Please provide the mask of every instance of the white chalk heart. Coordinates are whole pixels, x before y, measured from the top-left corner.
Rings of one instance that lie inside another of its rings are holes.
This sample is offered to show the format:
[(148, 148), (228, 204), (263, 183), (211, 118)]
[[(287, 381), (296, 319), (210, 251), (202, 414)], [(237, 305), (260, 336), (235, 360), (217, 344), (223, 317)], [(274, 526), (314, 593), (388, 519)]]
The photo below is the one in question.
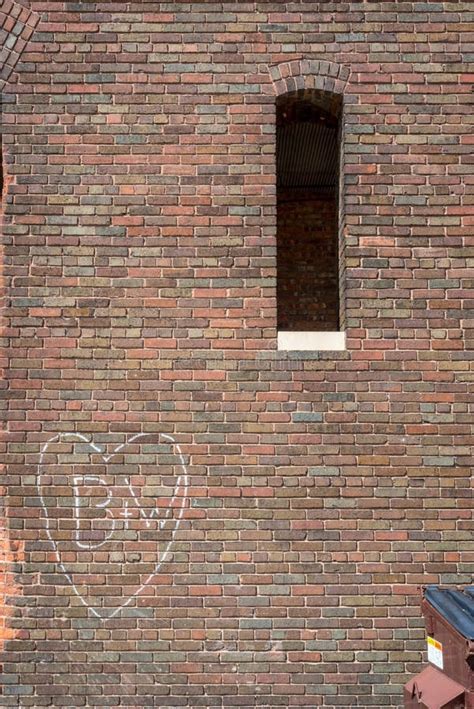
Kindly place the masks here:
[[(78, 433), (59, 433), (46, 442), (41, 451), (37, 481), (37, 485), (48, 538), (53, 548), (59, 567), (80, 601), (97, 617), (103, 619), (113, 618), (134, 600), (153, 580), (169, 557), (174, 539), (182, 520), (188, 495), (189, 479), (181, 449), (172, 436), (165, 434), (136, 434), (125, 440), (107, 454), (104, 447), (96, 444), (88, 437)], [(113, 607), (105, 607), (105, 600), (109, 593), (107, 563), (111, 567), (110, 576), (120, 591), (120, 601), (126, 586), (126, 595), (120, 605), (112, 599)], [(94, 584), (101, 587), (100, 577), (105, 577), (101, 595), (94, 596)], [(117, 575), (117, 565), (122, 572)]]

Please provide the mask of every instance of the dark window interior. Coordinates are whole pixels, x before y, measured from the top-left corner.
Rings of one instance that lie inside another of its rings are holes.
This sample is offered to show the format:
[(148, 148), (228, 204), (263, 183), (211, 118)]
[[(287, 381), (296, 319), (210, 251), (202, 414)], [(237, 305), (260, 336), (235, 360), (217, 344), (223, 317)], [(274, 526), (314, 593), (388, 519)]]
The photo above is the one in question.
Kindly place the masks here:
[(279, 330), (302, 331), (337, 331), (339, 327), (338, 238), (339, 133), (342, 103), (340, 96), (317, 90), (304, 90), (278, 97), (277, 104), (277, 312)]

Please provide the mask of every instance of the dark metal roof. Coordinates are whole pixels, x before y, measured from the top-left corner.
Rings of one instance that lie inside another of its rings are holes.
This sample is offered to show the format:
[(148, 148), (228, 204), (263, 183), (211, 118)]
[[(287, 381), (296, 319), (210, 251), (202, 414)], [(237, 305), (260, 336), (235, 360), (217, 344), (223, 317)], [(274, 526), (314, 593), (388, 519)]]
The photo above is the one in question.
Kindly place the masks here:
[(336, 185), (338, 162), (337, 137), (337, 127), (324, 125), (323, 123), (298, 121), (277, 127), (277, 163), (278, 187), (332, 187)]
[(474, 586), (468, 586), (462, 590), (444, 589), (434, 585), (426, 586), (424, 594), (426, 600), (457, 630), (467, 639), (474, 639)]

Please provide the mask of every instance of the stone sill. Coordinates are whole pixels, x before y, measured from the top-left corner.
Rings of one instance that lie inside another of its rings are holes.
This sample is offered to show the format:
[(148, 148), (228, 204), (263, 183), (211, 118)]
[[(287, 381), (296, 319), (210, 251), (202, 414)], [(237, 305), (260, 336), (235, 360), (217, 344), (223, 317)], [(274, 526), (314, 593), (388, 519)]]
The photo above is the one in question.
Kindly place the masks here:
[(314, 352), (315, 354), (321, 352), (341, 352), (346, 350), (346, 336), (345, 332), (336, 331), (279, 331), (277, 337), (277, 350), (283, 352), (291, 352), (295, 351), (302, 352)]

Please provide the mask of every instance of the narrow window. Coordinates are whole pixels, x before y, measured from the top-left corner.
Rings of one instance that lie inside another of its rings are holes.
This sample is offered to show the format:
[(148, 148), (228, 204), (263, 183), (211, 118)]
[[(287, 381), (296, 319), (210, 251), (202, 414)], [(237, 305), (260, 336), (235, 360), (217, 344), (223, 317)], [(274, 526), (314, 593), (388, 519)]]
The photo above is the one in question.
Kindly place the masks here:
[(340, 331), (340, 297), (338, 243), (338, 204), (340, 120), (342, 108), (342, 96), (318, 90), (300, 90), (278, 97), (276, 106), (277, 116), (277, 295), (278, 349), (344, 349), (344, 333)]

